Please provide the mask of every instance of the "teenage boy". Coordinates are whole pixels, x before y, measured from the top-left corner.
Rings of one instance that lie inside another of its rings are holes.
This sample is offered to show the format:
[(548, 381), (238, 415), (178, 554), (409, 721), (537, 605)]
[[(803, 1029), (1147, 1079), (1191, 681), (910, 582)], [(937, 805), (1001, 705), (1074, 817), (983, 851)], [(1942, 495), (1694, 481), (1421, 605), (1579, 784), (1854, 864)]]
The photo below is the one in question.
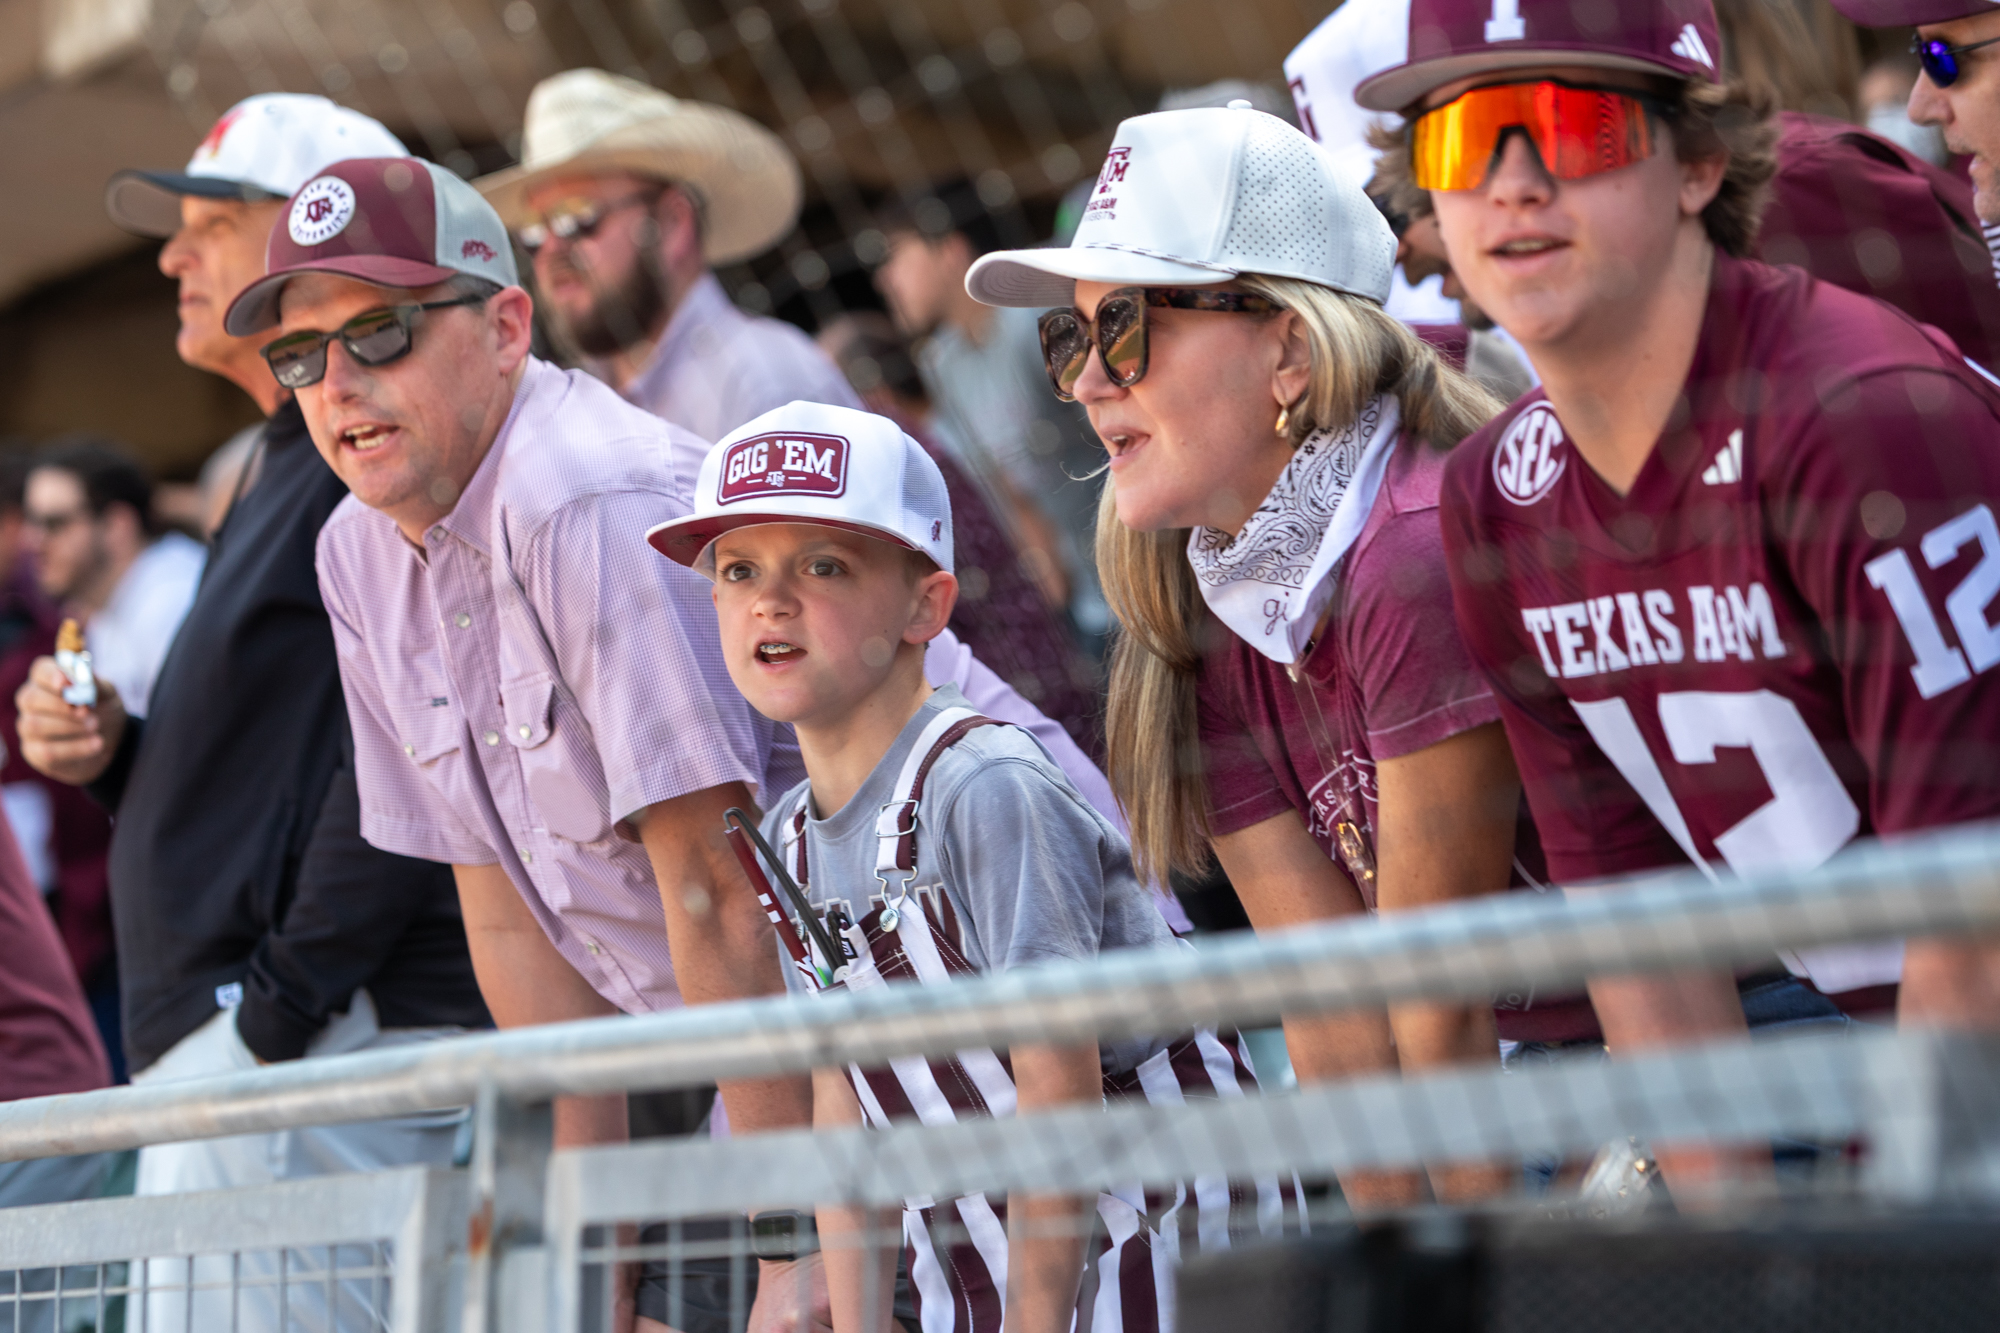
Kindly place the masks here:
[[(808, 778), (772, 803), (762, 831), (813, 905), (813, 918), (778, 923), (803, 965), (786, 968), (794, 991), (912, 979), (928, 984), (1050, 959), (1090, 958), (1110, 949), (1171, 946), (1174, 935), (1133, 873), (1127, 844), (1026, 732), (979, 717), (954, 685), (933, 688), (924, 677), (924, 646), (946, 623), (957, 596), (950, 510), (942, 475), (920, 446), (884, 418), (843, 408), (794, 402), (726, 437), (704, 462), (692, 513), (648, 533), (657, 550), (713, 579), (724, 664), (757, 711), (795, 727)], [(1095, 1204), (1114, 1242), (1095, 1259), (1100, 1285), (1093, 1313), (1077, 1311), (1088, 1219), (1081, 1199), (1029, 1195), (994, 1206), (982, 1194), (904, 1210), (911, 1283), (925, 1330), (999, 1330), (1003, 1293), (1008, 1330), (1065, 1330), (1079, 1314), (1099, 1329), (1150, 1326), (1158, 1291), (1120, 1290), (1119, 1275), (1167, 1273), (1147, 1257), (1154, 1238), (1141, 1197), (1104, 1193)], [(1147, 1041), (963, 1052), (953, 1060), (814, 1074), (813, 1123), (826, 1127), (1032, 1112), (1162, 1085), (1173, 1097), (1239, 1094), (1249, 1070), (1210, 1033), (1171, 1045)], [(836, 1330), (882, 1327), (895, 1254), (882, 1251), (873, 1275), (859, 1235), (883, 1226), (857, 1209), (820, 1209)]]
[[(1468, 644), (1494, 684), (1554, 877), (1572, 883), (1691, 863), (1712, 874), (1816, 866), (1857, 836), (1893, 834), (2000, 814), (1994, 763), (2000, 720), (2000, 642), (1988, 609), (2000, 565), (2000, 396), (1941, 338), (1888, 305), (1745, 259), (1772, 164), (1770, 128), (1714, 82), (1715, 22), (1707, 0), (1650, 0), (1587, 10), (1564, 3), (1415, 0), (1408, 61), (1360, 85), (1363, 105), (1404, 110), (1413, 177), (1432, 197), (1454, 268), (1479, 304), (1524, 345), (1544, 383), (1454, 453), (1442, 513), (1458, 612)], [(1720, 972), (1593, 981), (1591, 993), (1610, 1045), (1621, 1051), (1744, 1030), (1733, 978)], [(1905, 1020), (1990, 1022), (1997, 969), (1991, 951), (1960, 941), (1911, 941), (1902, 970)], [(1893, 947), (1809, 953), (1802, 966), (1828, 991), (1896, 978)]]

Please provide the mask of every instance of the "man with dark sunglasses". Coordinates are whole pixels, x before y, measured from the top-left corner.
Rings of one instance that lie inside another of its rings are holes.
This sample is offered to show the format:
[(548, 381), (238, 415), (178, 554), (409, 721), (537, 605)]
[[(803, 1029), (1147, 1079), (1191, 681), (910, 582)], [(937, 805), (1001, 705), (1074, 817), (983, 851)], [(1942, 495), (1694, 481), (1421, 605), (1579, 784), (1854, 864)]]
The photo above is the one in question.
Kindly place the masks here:
[[(24, 757), (51, 778), (83, 785), (115, 814), (108, 872), (123, 985), (125, 1043), (136, 1083), (226, 1073), (251, 1065), (402, 1043), (491, 1023), (478, 991), (448, 868), (378, 850), (364, 842), (333, 635), (316, 587), (314, 540), (347, 488), (313, 449), (302, 415), (258, 354), (265, 338), (233, 335), (223, 325), (229, 298), (263, 273), (266, 241), (288, 195), (328, 163), (358, 152), (400, 152), (400, 143), (380, 124), (319, 97), (272, 93), (245, 99), (216, 121), (182, 172), (124, 171), (110, 181), (105, 202), (114, 221), (141, 235), (167, 238), (158, 263), (180, 285), (178, 349), (186, 362), (237, 384), (269, 416), (251, 472), (212, 542), (207, 571), (157, 677), (144, 719), (128, 716), (118, 691), (102, 685), (94, 708), (65, 704), (61, 671), (44, 657), (17, 696)], [(227, 1188), (336, 1171), (449, 1162), (458, 1125), (447, 1115), (144, 1148), (137, 1178), (141, 1194)], [(217, 1289), (149, 1305), (148, 1328), (276, 1327), (275, 1289), (246, 1284), (243, 1309), (231, 1312), (228, 1258), (201, 1259), (196, 1277)], [(338, 1325), (382, 1316), (359, 1303)], [(261, 1260), (246, 1255), (244, 1278)]]
[[(1429, 192), (1455, 269), (1477, 301), (1524, 345), (1544, 383), (1458, 449), (1449, 465), (1442, 512), (1460, 626), (1496, 692), (1554, 877), (1571, 884), (1693, 864), (1713, 876), (1819, 865), (1853, 839), (2000, 816), (2000, 635), (1991, 628), (1987, 573), (2000, 558), (2000, 394), (1940, 336), (1885, 304), (1745, 259), (1772, 164), (1772, 129), (1716, 82), (1716, 25), (1707, 0), (1649, 0), (1587, 11), (1556, 0), (1414, 0), (1408, 61), (1360, 85), (1363, 105), (1404, 111), (1411, 176)], [(1962, 941), (1911, 941), (1900, 959), (1895, 945), (1804, 951), (1783, 961), (1830, 993), (1902, 979), (1901, 1016), (1912, 1023), (1986, 1024), (2000, 1011), (2000, 957)], [(1749, 998), (1726, 973), (1594, 979), (1591, 994), (1611, 1048), (1624, 1051), (1744, 1030)], [(1750, 1164), (1663, 1148), (1662, 1165), (1686, 1187)], [(1795, 990), (1789, 1016), (1837, 1015)]]
[(1969, 156), (1976, 208), (1985, 224), (2000, 224), (2000, 5), (1972, 0), (1833, 0), (1834, 7), (1854, 21), (1867, 26), (1916, 28), (1912, 48), (1922, 68), (1908, 103), (1908, 115), (1915, 123), (1938, 126), (1951, 153)]
[[(797, 744), (742, 700), (715, 651), (715, 611), (705, 581), (646, 550), (644, 532), (689, 510), (680, 461), (697, 442), (582, 371), (564, 371), (530, 355), (532, 312), (501, 218), (468, 184), (436, 165), (401, 157), (337, 162), (303, 185), (271, 235), (266, 274), (232, 302), (226, 327), (246, 338), (278, 328), (266, 359), (291, 384), (317, 450), (351, 490), (319, 535), (320, 589), (333, 624), (352, 727), (363, 835), (377, 847), (452, 864), (483, 991), (499, 1024), (508, 1027), (776, 993), (783, 987), (765, 916), (722, 836), (724, 812), (797, 780)], [(730, 1122), (749, 1131), (806, 1120), (803, 1080), (724, 1083)], [(559, 1099), (555, 1130), (562, 1145), (625, 1140), (626, 1097)]]

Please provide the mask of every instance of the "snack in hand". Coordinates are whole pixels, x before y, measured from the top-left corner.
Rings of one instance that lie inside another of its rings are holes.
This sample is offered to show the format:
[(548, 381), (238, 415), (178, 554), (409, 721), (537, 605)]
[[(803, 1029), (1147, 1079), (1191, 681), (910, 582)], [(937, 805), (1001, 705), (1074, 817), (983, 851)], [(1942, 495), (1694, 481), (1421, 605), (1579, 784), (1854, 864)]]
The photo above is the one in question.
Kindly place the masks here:
[(98, 702), (98, 692), (91, 660), (80, 625), (74, 618), (67, 618), (60, 625), (56, 641), (55, 661), (70, 683), (62, 692), (63, 701), (74, 705), (93, 706)]

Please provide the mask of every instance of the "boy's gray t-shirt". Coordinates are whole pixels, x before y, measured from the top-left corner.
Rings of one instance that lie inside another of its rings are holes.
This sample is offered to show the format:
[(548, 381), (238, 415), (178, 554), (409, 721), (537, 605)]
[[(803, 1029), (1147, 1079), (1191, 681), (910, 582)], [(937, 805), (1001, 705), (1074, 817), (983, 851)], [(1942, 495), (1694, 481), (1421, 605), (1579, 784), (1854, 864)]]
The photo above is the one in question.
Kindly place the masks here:
[[(975, 728), (939, 758), (927, 778), (917, 824), (917, 857), (912, 892), (941, 886), (960, 920), (965, 959), (983, 972), (1057, 959), (1087, 959), (1114, 949), (1172, 946), (1176, 938), (1133, 871), (1128, 844), (1080, 795), (1036, 741), (1021, 729), (1002, 725)], [(882, 901), (885, 887), (876, 878), (878, 811), (897, 796), (894, 787), (910, 749), (941, 710), (971, 707), (955, 685), (938, 688), (917, 711), (850, 801), (829, 819), (807, 818), (809, 898), (822, 913), (836, 899), (857, 922)], [(797, 867), (792, 838), (793, 817), (809, 786), (801, 782), (778, 800), (764, 819), (763, 832), (793, 873)], [(1124, 1072), (1145, 1059), (1160, 1043), (1144, 1040), (1107, 1047), (1107, 1072)], [(788, 988), (806, 992), (807, 982), (789, 964), (783, 968)]]

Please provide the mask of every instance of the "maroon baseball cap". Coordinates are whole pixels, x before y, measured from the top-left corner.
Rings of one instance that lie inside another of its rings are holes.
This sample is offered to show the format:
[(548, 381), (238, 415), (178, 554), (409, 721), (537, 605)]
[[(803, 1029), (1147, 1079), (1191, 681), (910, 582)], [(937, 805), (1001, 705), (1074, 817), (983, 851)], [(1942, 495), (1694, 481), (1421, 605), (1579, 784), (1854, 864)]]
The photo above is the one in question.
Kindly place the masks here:
[(292, 197), (284, 218), (274, 227), (267, 245), (266, 275), (236, 296), (224, 321), (230, 335), (246, 336), (277, 325), (279, 295), (290, 278), (306, 272), (330, 273), (385, 287), (414, 289), (435, 285), (462, 274), (488, 279), (504, 287), (520, 285), (511, 240), (496, 211), (467, 182), (445, 168), (412, 157), (354, 158), (333, 164), (307, 181)]
[(1912, 27), (1945, 22), (2000, 10), (2000, 3), (1979, 3), (1975, 0), (1831, 0), (1833, 7), (1856, 24), (1872, 27)]
[(1657, 74), (1683, 80), (1718, 81), (1721, 44), (1711, 0), (1411, 0), (1406, 60), (1363, 81), (1354, 92), (1357, 103), (1371, 111), (1400, 111), (1435, 89), (1461, 79), (1525, 68), (1568, 65)]

